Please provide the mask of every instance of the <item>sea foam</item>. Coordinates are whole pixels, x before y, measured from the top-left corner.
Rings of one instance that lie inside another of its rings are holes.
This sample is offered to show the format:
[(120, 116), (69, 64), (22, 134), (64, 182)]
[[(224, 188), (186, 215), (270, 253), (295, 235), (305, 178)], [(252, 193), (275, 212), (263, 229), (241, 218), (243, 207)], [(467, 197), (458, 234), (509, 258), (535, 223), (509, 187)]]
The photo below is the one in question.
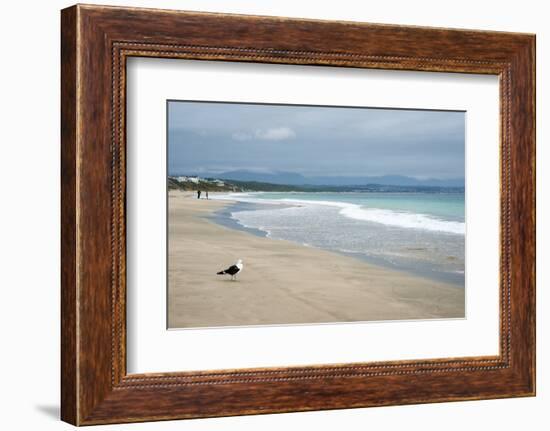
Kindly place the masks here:
[(372, 208), (368, 208), (355, 204), (341, 202), (323, 201), (312, 201), (292, 199), (283, 199), (284, 202), (305, 205), (321, 205), (332, 206), (340, 208), (339, 214), (352, 219), (378, 223), (390, 226), (414, 229), (420, 229), (432, 231), (463, 235), (465, 234), (465, 223), (456, 221), (442, 220), (432, 216), (420, 213), (415, 213), (385, 209)]
[(356, 220), (378, 223), (385, 225), (407, 229), (416, 229), (460, 235), (465, 235), (465, 223), (457, 221), (443, 220), (427, 214), (376, 208), (369, 208), (355, 204), (336, 201), (312, 200), (305, 200), (289, 198), (280, 199), (260, 198), (255, 197), (253, 193), (232, 193), (225, 195), (218, 195), (217, 199), (266, 204), (283, 204), (295, 206), (306, 206), (315, 205), (335, 207), (340, 209), (339, 214), (345, 217)]

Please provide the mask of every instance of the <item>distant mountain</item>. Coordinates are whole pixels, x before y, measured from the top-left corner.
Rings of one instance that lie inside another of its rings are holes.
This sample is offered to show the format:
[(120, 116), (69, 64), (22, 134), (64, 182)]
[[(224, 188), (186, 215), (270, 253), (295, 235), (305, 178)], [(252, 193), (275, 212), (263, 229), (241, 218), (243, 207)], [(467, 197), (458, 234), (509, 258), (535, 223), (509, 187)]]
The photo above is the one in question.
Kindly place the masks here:
[(425, 179), (421, 180), (416, 178), (398, 175), (387, 175), (383, 176), (367, 176), (361, 177), (357, 176), (351, 177), (333, 177), (329, 176), (325, 177), (316, 177), (310, 178), (318, 185), (363, 185), (372, 184), (398, 186), (414, 186), (437, 187), (464, 187), (465, 183), (464, 178), (442, 179)]
[(306, 185), (321, 186), (355, 186), (374, 185), (428, 187), (464, 187), (465, 183), (464, 178), (440, 179), (417, 179), (412, 177), (397, 175), (373, 176), (319, 176), (307, 177), (297, 173), (280, 171), (271, 173), (266, 173), (243, 170), (235, 170), (216, 174), (200, 174), (201, 177), (210, 177), (245, 182), (256, 182), (286, 185), (295, 185), (302, 186)]

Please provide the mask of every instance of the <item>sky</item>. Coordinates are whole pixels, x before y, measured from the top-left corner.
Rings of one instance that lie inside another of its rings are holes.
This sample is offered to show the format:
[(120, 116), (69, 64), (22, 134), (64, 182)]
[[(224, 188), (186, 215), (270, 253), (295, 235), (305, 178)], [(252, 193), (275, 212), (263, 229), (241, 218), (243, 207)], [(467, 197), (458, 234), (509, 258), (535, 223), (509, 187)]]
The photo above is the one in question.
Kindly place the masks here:
[(463, 178), (465, 166), (465, 112), (442, 111), (277, 105), (168, 101), (168, 170), (170, 175), (207, 173), (213, 174), (235, 170), (245, 170), (261, 172), (293, 172), (308, 176), (360, 176), (403, 175), (418, 178)]

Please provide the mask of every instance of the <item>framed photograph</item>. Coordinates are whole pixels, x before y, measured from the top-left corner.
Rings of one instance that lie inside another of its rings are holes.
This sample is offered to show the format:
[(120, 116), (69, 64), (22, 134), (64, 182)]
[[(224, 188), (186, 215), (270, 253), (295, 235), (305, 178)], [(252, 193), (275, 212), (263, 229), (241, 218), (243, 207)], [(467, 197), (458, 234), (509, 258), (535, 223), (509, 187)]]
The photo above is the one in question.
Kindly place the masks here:
[(62, 185), (62, 420), (83, 425), (528, 396), (535, 395), (535, 35), (81, 5), (62, 10)]
[[(465, 318), (465, 167), (465, 112), (457, 111), (237, 103), (169, 100), (168, 105), (168, 329), (220, 327)], [(364, 176), (367, 171), (378, 176)]]

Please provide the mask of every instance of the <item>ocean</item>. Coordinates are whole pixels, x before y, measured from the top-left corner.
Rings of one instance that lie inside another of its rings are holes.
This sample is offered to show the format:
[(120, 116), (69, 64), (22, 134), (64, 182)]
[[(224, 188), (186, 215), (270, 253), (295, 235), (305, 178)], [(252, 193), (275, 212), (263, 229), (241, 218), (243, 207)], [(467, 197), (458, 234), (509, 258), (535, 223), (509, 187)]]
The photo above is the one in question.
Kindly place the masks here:
[(211, 196), (215, 199), (231, 200), (236, 202), (216, 214), (214, 220), (225, 226), (276, 239), (282, 239), (308, 246), (348, 255), (376, 264), (451, 283), (459, 287), (464, 287), (465, 260), (465, 193), (421, 193), (339, 192), (252, 192), (248, 193), (233, 193)]

